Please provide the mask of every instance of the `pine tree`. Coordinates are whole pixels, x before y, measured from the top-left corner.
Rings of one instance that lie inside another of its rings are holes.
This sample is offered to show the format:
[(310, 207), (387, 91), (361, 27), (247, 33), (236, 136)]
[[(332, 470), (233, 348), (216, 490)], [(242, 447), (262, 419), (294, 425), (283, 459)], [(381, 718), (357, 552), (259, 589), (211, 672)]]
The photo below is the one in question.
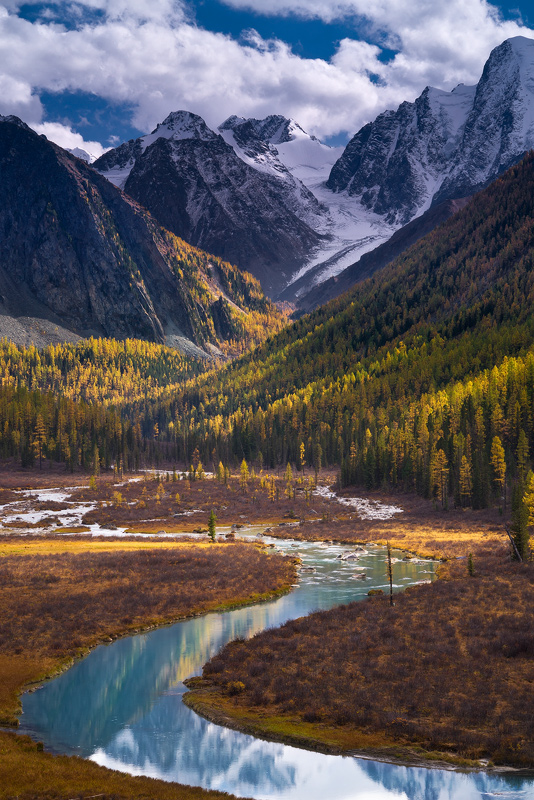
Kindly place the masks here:
[(521, 484), (517, 483), (513, 485), (512, 496), (512, 512), (511, 533), (515, 544), (515, 548), (512, 555), (517, 558), (516, 549), (522, 561), (526, 561), (529, 555), (530, 548), (529, 543), (529, 532), (528, 528), (529, 520), (529, 509), (527, 504), (524, 499), (524, 489)]
[(249, 476), (249, 472), (248, 465), (245, 459), (243, 459), (241, 464), (240, 471), (240, 485), (243, 493), (246, 493), (247, 489), (248, 482)]
[(461, 459), (459, 480), (460, 486), (460, 497), (462, 506), (469, 505), (471, 501), (472, 486), (471, 471), (471, 467), (465, 454)]
[(42, 464), (42, 452), (44, 443), (46, 439), (46, 428), (44, 423), (42, 414), (38, 413), (34, 431), (34, 445), (39, 458), (39, 467), (41, 470)]
[(525, 480), (525, 489), (523, 499), (528, 511), (528, 524), (530, 527), (534, 526), (534, 474), (530, 469)]
[(208, 535), (212, 542), (214, 542), (216, 538), (216, 516), (213, 510), (211, 510), (208, 522)]
[(495, 436), (492, 441), (490, 457), (490, 460), (494, 476), (494, 482), (499, 498), (504, 497), (504, 506), (506, 509), (506, 487), (505, 483), (506, 477), (506, 467), (505, 452), (499, 437)]
[(517, 473), (519, 482), (524, 484), (528, 468), (529, 452), (529, 447), (528, 438), (522, 428), (519, 434), (516, 455), (517, 453)]
[(472, 577), (474, 576), (474, 563), (472, 554), (471, 551), (468, 555), (468, 559), (467, 566), (469, 576)]
[(304, 442), (301, 441), (299, 448), (299, 460), (300, 468), (303, 472), (306, 463), (306, 459), (305, 456), (306, 452)]

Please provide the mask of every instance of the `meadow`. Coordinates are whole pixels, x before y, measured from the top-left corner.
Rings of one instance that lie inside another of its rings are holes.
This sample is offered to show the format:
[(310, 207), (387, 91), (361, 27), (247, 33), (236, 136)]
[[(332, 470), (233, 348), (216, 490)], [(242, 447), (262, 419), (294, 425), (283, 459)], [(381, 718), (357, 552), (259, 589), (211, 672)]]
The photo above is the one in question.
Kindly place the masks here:
[[(445, 560), (439, 568), (439, 580), (431, 585), (420, 585), (395, 595), (394, 607), (384, 595), (292, 621), (277, 629), (265, 631), (248, 641), (230, 643), (204, 667), (203, 679), (192, 681), (186, 702), (200, 713), (225, 724), (272, 738), (334, 752), (361, 752), (410, 762), (423, 757), (478, 767), (494, 764), (534, 769), (534, 720), (531, 697), (534, 674), (534, 640), (530, 615), (534, 600), (534, 569), (531, 563), (513, 563), (503, 527), (489, 517), (458, 511), (458, 518), (432, 528), (430, 515), (400, 521), (359, 523), (368, 531), (359, 541), (380, 541), (379, 532), (396, 545), (423, 552), (438, 551)], [(296, 534), (300, 538), (319, 538), (322, 525), (300, 527)], [(344, 541), (340, 531), (346, 522), (337, 526), (335, 540)]]
[[(96, 539), (78, 536), (23, 535), (8, 533), (0, 537), (0, 716), (2, 726), (16, 726), (20, 691), (65, 668), (95, 645), (188, 616), (269, 598), (287, 591), (296, 578), (294, 560), (272, 555), (252, 544), (232, 541), (210, 542), (207, 537), (202, 542), (158, 540)], [(98, 797), (223, 798), (224, 794), (123, 775), (77, 758), (57, 757), (44, 752), (38, 743), (5, 731), (0, 732), (1, 798), (18, 798)]]

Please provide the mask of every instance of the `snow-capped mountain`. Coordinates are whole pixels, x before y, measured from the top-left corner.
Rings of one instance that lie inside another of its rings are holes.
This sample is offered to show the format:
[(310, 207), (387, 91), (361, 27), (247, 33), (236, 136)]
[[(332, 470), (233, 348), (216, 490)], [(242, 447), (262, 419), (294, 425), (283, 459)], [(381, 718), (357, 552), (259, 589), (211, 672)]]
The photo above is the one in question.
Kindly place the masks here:
[[(327, 234), (327, 208), (321, 204), (300, 178), (295, 174), (293, 169), (288, 168), (287, 159), (291, 165), (291, 155), (296, 156), (291, 147), (281, 152), (281, 145), (295, 142), (294, 130), (302, 133), (304, 141), (312, 139), (297, 124), (280, 116), (268, 116), (265, 120), (245, 119), (231, 116), (218, 129), (226, 142), (232, 147), (239, 158), (257, 171), (275, 178), (281, 183), (279, 189), (287, 206), (301, 219), (318, 232)], [(321, 149), (319, 159), (323, 166), (327, 163), (326, 154), (329, 149), (315, 140)]]
[(203, 356), (217, 352), (218, 345), (239, 339), (246, 330), (257, 326), (259, 313), (267, 330), (273, 310), (254, 281), (231, 266), (183, 242), (158, 225), (146, 210), (118, 189), (87, 164), (35, 132), (15, 117), (0, 118), (0, 174), (2, 178), (0, 209), (0, 335), (22, 344), (33, 342), (40, 345), (92, 335), (122, 339), (132, 337), (169, 344), (191, 354)]
[(67, 152), (69, 152), (78, 158), (82, 159), (84, 161), (89, 164), (95, 163), (97, 157), (96, 156), (81, 148), (76, 147), (74, 148), (67, 148)]
[(318, 225), (310, 226), (311, 219), (319, 222), (323, 212), (318, 202), (306, 188), (294, 181), (286, 170), (282, 181), (270, 171), (258, 169), (239, 156), (221, 135), (211, 130), (199, 116), (184, 110), (171, 114), (150, 134), (128, 142), (102, 156), (93, 165), (106, 177), (147, 208), (162, 225), (189, 242), (222, 257), (257, 276), (266, 290), (273, 293), (284, 286), (295, 271), (305, 263), (310, 253), (324, 239)]
[(327, 185), (333, 192), (347, 194), (397, 227), (420, 215), (434, 203), (471, 194), (489, 183), (534, 145), (534, 40), (518, 37), (506, 41), (492, 51), (477, 86), (460, 85), (450, 92), (427, 87), (414, 103), (403, 102), (396, 111), (386, 111), (361, 129), (352, 139), (331, 172)]
[[(257, 170), (270, 174), (278, 179), (281, 189), (288, 198), (292, 196), (296, 213), (319, 233), (328, 235), (310, 253), (302, 267), (291, 276), (290, 283), (298, 282), (300, 292), (307, 284), (303, 277), (309, 273), (312, 285), (339, 272), (352, 263), (361, 255), (389, 238), (395, 229), (378, 215), (366, 209), (345, 194), (333, 194), (326, 185), (332, 167), (344, 149), (330, 147), (308, 133), (294, 120), (278, 115), (272, 115), (262, 120), (232, 116), (219, 127), (222, 135), (241, 159)], [(284, 297), (292, 298), (292, 291), (284, 291)], [(310, 203), (310, 192), (315, 201)]]
[(476, 87), (461, 84), (450, 92), (427, 87), (414, 102), (403, 102), (398, 109), (384, 112), (358, 132), (344, 149), (327, 147), (292, 120), (276, 114), (260, 119), (231, 116), (215, 132), (197, 115), (183, 111), (172, 113), (150, 134), (128, 142), (99, 158), (94, 164), (106, 177), (148, 208), (160, 223), (190, 242), (219, 255), (254, 273), (271, 295), (298, 296), (357, 262), (360, 257), (387, 241), (394, 232), (441, 201), (469, 196), (493, 180), (534, 145), (534, 40), (516, 36), (493, 50)]

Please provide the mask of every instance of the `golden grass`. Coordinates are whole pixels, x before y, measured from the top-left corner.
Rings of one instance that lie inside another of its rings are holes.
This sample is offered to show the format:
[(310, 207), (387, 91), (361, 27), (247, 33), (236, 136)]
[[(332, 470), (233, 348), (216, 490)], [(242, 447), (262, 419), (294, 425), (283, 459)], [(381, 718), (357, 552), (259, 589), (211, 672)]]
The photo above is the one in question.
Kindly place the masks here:
[(225, 548), (225, 543), (213, 543), (209, 541), (186, 541), (164, 540), (128, 539), (98, 538), (86, 537), (78, 539), (63, 537), (61, 535), (56, 538), (42, 538), (38, 537), (28, 538), (17, 537), (12, 539), (10, 537), (0, 538), (0, 558), (9, 555), (51, 555), (60, 553), (115, 552), (127, 552), (157, 550), (185, 550), (190, 549), (193, 543), (196, 548), (205, 549)]
[(101, 767), (92, 762), (75, 757), (55, 756), (40, 751), (37, 744), (29, 738), (0, 732), (0, 799), (5, 800), (16, 797), (20, 800), (36, 800), (41, 797), (50, 800), (98, 796), (100, 800), (119, 800), (130, 798), (168, 800), (222, 800), (231, 796), (225, 793), (165, 782), (143, 777), (131, 777), (122, 773)]
[[(497, 547), (505, 545), (508, 540), (505, 530), (506, 519), (492, 508), (479, 511), (455, 509), (445, 512), (435, 510), (430, 502), (413, 496), (387, 497), (375, 494), (374, 499), (401, 506), (404, 510), (387, 520), (362, 520), (349, 517), (344, 513), (336, 513), (334, 520), (320, 521), (308, 520), (303, 524), (291, 529), (292, 538), (305, 541), (335, 540), (344, 543), (367, 543), (386, 544), (388, 540), (393, 547), (423, 556), (444, 560), (465, 556), (470, 552), (491, 542)], [(274, 527), (269, 535), (282, 538), (288, 535), (284, 528)], [(329, 509), (335, 508), (333, 503)]]
[[(72, 659), (102, 641), (195, 614), (266, 599), (285, 592), (295, 580), (295, 566), (290, 560), (274, 556), (251, 544), (171, 541), (124, 540), (62, 537), (50, 538), (8, 535), (0, 539), (0, 725), (16, 725), (20, 705), (18, 697), (22, 687), (52, 675), (72, 663)], [(68, 797), (82, 793), (121, 797), (196, 798), (222, 798), (225, 794), (122, 775), (80, 759), (55, 757), (39, 751), (29, 739), (0, 733), (0, 798)]]
[(25, 685), (33, 682), (39, 677), (51, 673), (57, 665), (54, 659), (45, 657), (33, 657), (26, 655), (11, 655), (0, 652), (0, 725), (16, 726), (18, 722), (16, 715), (20, 707), (18, 698), (21, 688)]
[(270, 740), (329, 754), (360, 755), (405, 763), (421, 763), (428, 759), (464, 767), (480, 767), (477, 761), (437, 751), (424, 751), (419, 747), (401, 743), (383, 731), (370, 731), (351, 727), (320, 723), (308, 723), (298, 716), (287, 714), (272, 714), (237, 705), (215, 688), (211, 682), (200, 679), (192, 679), (186, 682), (191, 689), (184, 696), (184, 703), (200, 715), (217, 724), (232, 728), (251, 735), (266, 737)]

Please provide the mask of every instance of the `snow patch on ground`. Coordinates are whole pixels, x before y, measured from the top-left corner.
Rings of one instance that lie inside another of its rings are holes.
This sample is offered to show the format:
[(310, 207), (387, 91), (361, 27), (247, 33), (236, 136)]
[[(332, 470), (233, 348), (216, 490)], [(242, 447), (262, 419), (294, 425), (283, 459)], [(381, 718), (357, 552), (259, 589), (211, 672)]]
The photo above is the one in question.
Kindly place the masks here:
[(361, 519), (366, 520), (387, 520), (392, 518), (395, 514), (402, 513), (403, 509), (398, 506), (386, 504), (376, 501), (363, 498), (353, 498), (339, 497), (326, 486), (318, 486), (315, 490), (315, 494), (328, 499), (333, 499), (346, 507), (356, 510)]

